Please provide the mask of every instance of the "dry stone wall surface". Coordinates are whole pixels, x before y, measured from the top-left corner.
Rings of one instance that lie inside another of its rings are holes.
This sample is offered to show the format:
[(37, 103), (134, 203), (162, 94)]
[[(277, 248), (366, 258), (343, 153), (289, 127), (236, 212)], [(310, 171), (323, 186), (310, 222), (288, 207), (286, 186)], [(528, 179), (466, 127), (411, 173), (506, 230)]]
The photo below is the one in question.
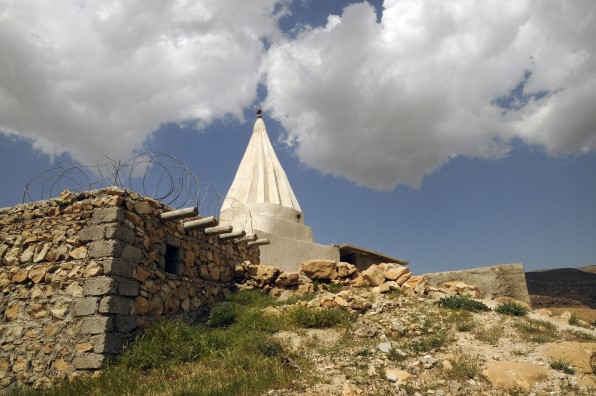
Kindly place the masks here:
[(59, 198), (0, 209), (0, 385), (7, 386), (16, 382), (43, 388), (85, 370), (93, 370), (101, 367), (107, 356), (119, 352), (126, 341), (151, 323), (165, 317), (193, 321), (207, 309), (228, 295), (232, 286), (234, 267), (246, 260), (259, 263), (258, 249), (219, 240), (197, 231), (185, 232), (181, 221), (163, 222), (159, 216), (166, 208), (153, 200), (122, 189), (110, 188), (96, 191), (76, 194), (64, 191)]

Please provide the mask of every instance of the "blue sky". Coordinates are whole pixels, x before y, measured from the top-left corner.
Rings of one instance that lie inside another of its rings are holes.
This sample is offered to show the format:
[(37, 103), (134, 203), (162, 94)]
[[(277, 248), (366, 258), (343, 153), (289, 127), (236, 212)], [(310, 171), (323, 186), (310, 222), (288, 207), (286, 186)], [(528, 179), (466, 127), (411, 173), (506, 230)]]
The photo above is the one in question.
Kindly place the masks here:
[(557, 2), (520, 1), (448, 2), (399, 0), (352, 4), (348, 1), (241, 2), (229, 1), (151, 6), (145, 2), (72, 4), (46, 5), (37, 2), (0, 0), (6, 12), (0, 14), (0, 49), (4, 55), (0, 65), (0, 174), (3, 186), (0, 208), (21, 202), (24, 183), (59, 162), (93, 164), (104, 154), (121, 160), (144, 150), (172, 153), (212, 189), (225, 195), (251, 134), (255, 107), (262, 105), (269, 134), (318, 243), (352, 243), (408, 260), (416, 273), (476, 267), (517, 261), (532, 269), (596, 265), (596, 64), (594, 60), (596, 25), (590, 2), (575, 1), (560, 9)]

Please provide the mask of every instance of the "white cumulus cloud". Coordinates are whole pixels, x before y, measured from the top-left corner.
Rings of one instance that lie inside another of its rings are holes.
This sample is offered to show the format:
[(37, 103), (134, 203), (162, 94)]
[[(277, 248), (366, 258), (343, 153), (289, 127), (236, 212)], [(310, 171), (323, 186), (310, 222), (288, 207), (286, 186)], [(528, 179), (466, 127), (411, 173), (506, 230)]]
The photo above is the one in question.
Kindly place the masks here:
[(418, 187), (423, 178), (453, 157), (460, 155), (483, 158), (498, 158), (507, 154), (513, 139), (540, 146), (552, 155), (581, 153), (596, 150), (596, 10), (592, 1), (486, 0), (385, 0), (380, 22), (369, 3), (354, 4), (344, 8), (342, 16), (330, 16), (325, 26), (305, 29), (295, 37), (273, 43), (263, 64), (268, 92), (267, 109), (286, 128), (288, 140), (303, 163), (324, 172), (349, 179), (361, 185), (389, 191), (400, 183)]
[(272, 40), (279, 36), (277, 21), (285, 7), (277, 0), (244, 1), (240, 0), (170, 1), (144, 0), (122, 1), (114, 0), (78, 1), (0, 0), (0, 132), (30, 139), (35, 147), (51, 155), (69, 152), (75, 159), (87, 162), (103, 154), (123, 158), (141, 147), (146, 138), (164, 122), (191, 122), (200, 127), (222, 117), (242, 118), (242, 110), (256, 101), (260, 62), (265, 52), (264, 40)]

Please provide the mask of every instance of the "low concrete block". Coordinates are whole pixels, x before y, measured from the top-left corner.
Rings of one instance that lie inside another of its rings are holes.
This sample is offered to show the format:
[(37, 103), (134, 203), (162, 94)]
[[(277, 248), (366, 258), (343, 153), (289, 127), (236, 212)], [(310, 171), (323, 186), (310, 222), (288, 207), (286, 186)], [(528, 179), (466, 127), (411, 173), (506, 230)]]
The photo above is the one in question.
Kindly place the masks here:
[(98, 277), (86, 279), (83, 285), (83, 292), (85, 296), (97, 296), (109, 294), (116, 294), (118, 289), (118, 285), (116, 281), (112, 278), (103, 276), (104, 277)]
[(101, 368), (105, 359), (104, 355), (93, 353), (86, 353), (76, 357), (73, 361), (73, 364), (76, 369), (96, 369)]
[(122, 250), (121, 257), (121, 258), (130, 262), (134, 264), (138, 264), (140, 261), (142, 257), (142, 250), (134, 246), (129, 245), (125, 245)]
[(80, 328), (80, 334), (102, 334), (107, 332), (111, 332), (114, 328), (113, 323), (114, 322), (112, 317), (102, 316), (94, 316), (90, 317), (87, 317), (82, 320)]
[(124, 315), (128, 315), (130, 313), (132, 306), (132, 300), (127, 298), (114, 296), (109, 296), (102, 299), (99, 304), (99, 312), (104, 313)]
[(74, 303), (72, 311), (74, 316), (80, 316), (91, 315), (97, 312), (98, 304), (98, 299), (93, 297), (89, 297), (80, 299)]
[(115, 239), (128, 244), (132, 244), (135, 242), (136, 238), (133, 230), (118, 224), (111, 224), (106, 228), (105, 235), (105, 239)]
[(93, 218), (92, 216), (91, 222), (95, 224), (109, 223), (118, 222), (124, 219), (124, 214), (123, 209), (119, 207), (112, 206), (110, 207), (105, 207), (96, 209), (93, 213)]
[(92, 242), (88, 245), (89, 257), (92, 258), (115, 257), (120, 257), (122, 250), (122, 244), (120, 241), (110, 240), (104, 240), (100, 241), (96, 241)]
[(122, 296), (126, 296), (135, 297), (139, 295), (140, 286), (139, 288), (139, 282), (123, 279), (118, 280), (118, 294)]
[(110, 354), (115, 354), (121, 351), (127, 340), (127, 338), (125, 335), (118, 333), (110, 333), (94, 336), (92, 339), (93, 346), (93, 350), (95, 353)]
[(110, 258), (103, 261), (103, 267), (105, 276), (106, 275), (116, 276), (121, 277), (128, 278), (132, 277), (133, 271), (133, 264), (116, 258)]
[(83, 242), (96, 241), (103, 240), (105, 235), (106, 225), (93, 225), (95, 226), (90, 226), (82, 228), (79, 233), (80, 240)]
[(136, 321), (135, 317), (131, 316), (116, 316), (114, 319), (114, 330), (120, 333), (128, 333), (136, 328)]

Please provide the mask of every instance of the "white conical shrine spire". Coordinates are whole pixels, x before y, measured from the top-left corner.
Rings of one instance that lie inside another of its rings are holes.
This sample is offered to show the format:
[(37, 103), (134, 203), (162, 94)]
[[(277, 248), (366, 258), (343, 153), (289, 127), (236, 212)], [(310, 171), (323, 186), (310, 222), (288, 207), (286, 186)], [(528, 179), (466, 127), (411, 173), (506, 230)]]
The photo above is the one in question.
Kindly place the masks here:
[(238, 169), (234, 180), (230, 188), (227, 196), (236, 200), (245, 205), (253, 203), (271, 203), (301, 211), (300, 207), (286, 175), (277, 157), (270, 141), (259, 109), (257, 113), (257, 119), (254, 125), (252, 136), (248, 144), (246, 151)]
[(309, 227), (305, 226), (300, 206), (291, 187), (286, 174), (277, 157), (267, 134), (266, 128), (259, 108), (251, 138), (228, 193), (221, 209), (220, 218), (220, 224), (231, 224), (235, 227), (242, 226), (248, 233), (258, 230), (277, 235), (302, 240), (312, 241), (312, 232)]

